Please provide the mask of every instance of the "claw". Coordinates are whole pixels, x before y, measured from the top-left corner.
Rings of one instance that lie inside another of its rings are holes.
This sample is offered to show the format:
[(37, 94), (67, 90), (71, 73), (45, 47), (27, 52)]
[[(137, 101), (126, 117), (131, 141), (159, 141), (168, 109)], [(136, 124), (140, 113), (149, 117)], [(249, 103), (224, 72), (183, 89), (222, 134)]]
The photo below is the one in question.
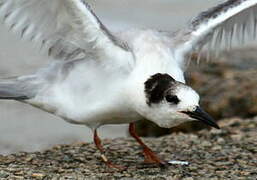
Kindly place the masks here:
[(103, 161), (107, 166), (107, 167), (112, 168), (118, 169), (119, 171), (123, 171), (127, 169), (127, 167), (122, 166), (114, 164), (110, 161), (109, 161), (105, 155), (103, 154), (102, 153), (101, 157)]
[(143, 143), (143, 142), (136, 133), (135, 129), (135, 125), (134, 123), (130, 123), (129, 128), (130, 135), (135, 138), (138, 143), (143, 147), (143, 154), (145, 158), (144, 162), (148, 164), (155, 164), (161, 167), (165, 167), (168, 163), (160, 159), (147, 145)]

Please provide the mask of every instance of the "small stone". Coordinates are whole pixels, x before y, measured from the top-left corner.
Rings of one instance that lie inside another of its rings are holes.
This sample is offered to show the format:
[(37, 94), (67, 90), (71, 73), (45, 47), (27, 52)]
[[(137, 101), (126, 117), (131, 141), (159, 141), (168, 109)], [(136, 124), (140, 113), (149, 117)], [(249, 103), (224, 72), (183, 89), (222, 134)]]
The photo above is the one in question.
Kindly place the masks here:
[[(100, 161), (93, 143), (89, 143), (82, 145), (62, 145), (57, 148), (53, 148), (46, 151), (31, 153), (23, 153), (4, 156), (0, 156), (0, 179), (51, 179), (55, 180), (62, 179), (99, 179), (108, 180), (116, 179), (133, 180), (131, 179), (144, 180), (148, 179), (157, 180), (162, 180), (166, 179), (171, 180), (190, 180), (199, 178), (215, 180), (220, 179), (249, 179), (256, 179), (256, 167), (257, 161), (256, 157), (257, 147), (256, 140), (257, 132), (255, 128), (249, 129), (250, 124), (257, 124), (257, 118), (253, 119), (245, 119), (239, 122), (239, 126), (225, 126), (220, 134), (210, 134), (208, 130), (203, 130), (194, 135), (180, 133), (158, 138), (143, 139), (163, 160), (177, 159), (190, 162), (189, 166), (175, 165), (169, 165), (165, 168), (160, 168), (154, 165), (143, 163), (143, 158), (140, 147), (133, 141), (129, 138), (112, 139), (107, 141), (103, 140), (103, 144), (106, 144), (106, 155), (114, 164), (128, 167), (127, 171), (119, 171), (114, 169), (108, 169), (106, 165)], [(242, 133), (241, 141), (233, 141), (229, 136)], [(5, 163), (6, 159), (9, 163), (11, 158), (12, 164)], [(112, 148), (113, 144), (115, 147), (115, 152)], [(241, 129), (248, 129), (246, 132)]]
[(23, 176), (12, 176), (13, 179), (24, 179)]
[(188, 178), (183, 178), (183, 180), (195, 180), (191, 177), (186, 177)]
[(0, 178), (7, 178), (9, 176), (6, 172), (2, 171), (0, 171)]
[(198, 168), (194, 166), (190, 166), (189, 169), (192, 171), (197, 171), (198, 169)]
[(204, 141), (200, 144), (202, 144), (202, 146), (207, 147), (209, 147), (213, 145), (208, 141)]
[(22, 171), (21, 171), (14, 172), (14, 175), (16, 175), (20, 176), (24, 174), (24, 172)]
[(210, 178), (210, 180), (218, 180), (218, 178), (216, 177), (212, 177), (214, 178)]
[(236, 135), (231, 135), (231, 138), (236, 141), (240, 141), (242, 138), (242, 134), (234, 134)]
[(218, 138), (217, 141), (219, 143), (224, 143), (226, 141), (222, 138)]
[(183, 180), (194, 180), (194, 178), (190, 177), (185, 177), (187, 178), (183, 178)]
[(45, 175), (41, 173), (34, 173), (30, 176), (37, 178), (41, 178), (45, 177)]
[(33, 160), (33, 157), (30, 156), (26, 158), (26, 159), (24, 160), (28, 162)]
[(251, 173), (250, 172), (244, 171), (243, 171), (239, 173), (242, 175), (247, 176)]
[(223, 147), (218, 145), (213, 147), (212, 146), (212, 150), (216, 150), (214, 151), (218, 150), (221, 150), (222, 148)]

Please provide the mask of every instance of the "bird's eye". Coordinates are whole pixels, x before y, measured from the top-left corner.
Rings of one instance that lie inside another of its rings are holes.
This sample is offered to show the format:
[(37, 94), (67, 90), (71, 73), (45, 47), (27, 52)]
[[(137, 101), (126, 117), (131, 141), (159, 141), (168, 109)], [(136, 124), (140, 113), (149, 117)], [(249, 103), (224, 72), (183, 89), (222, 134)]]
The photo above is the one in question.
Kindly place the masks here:
[(166, 101), (174, 104), (178, 104), (179, 102), (179, 100), (177, 96), (175, 95), (168, 95), (164, 98), (166, 98)]

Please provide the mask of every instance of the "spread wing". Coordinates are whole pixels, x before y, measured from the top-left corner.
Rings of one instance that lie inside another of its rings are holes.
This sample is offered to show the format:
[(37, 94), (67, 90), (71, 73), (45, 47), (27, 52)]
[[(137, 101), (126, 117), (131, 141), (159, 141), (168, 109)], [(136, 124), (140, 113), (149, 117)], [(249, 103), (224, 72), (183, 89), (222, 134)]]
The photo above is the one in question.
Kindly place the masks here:
[(72, 59), (83, 54), (94, 56), (95, 58), (110, 59), (113, 57), (122, 55), (122, 57), (129, 56), (131, 55), (125, 43), (120, 41), (110, 33), (107, 29), (99, 20), (90, 8), (88, 4), (82, 0), (0, 0), (0, 14), (3, 18), (5, 23), (13, 30), (19, 33), (20, 35), (34, 41), (48, 50), (48, 54), (55, 59)]
[(185, 64), (184, 60), (185, 60), (187, 56), (194, 52), (201, 54), (202, 51), (207, 52), (207, 56), (213, 55), (217, 55), (222, 51), (241, 44), (248, 40), (252, 40), (256, 37), (257, 14), (257, 0), (229, 0), (219, 5), (199, 14), (196, 18), (193, 19), (188, 28), (181, 31), (176, 34), (175, 39), (175, 49), (176, 54), (179, 58), (182, 64)]

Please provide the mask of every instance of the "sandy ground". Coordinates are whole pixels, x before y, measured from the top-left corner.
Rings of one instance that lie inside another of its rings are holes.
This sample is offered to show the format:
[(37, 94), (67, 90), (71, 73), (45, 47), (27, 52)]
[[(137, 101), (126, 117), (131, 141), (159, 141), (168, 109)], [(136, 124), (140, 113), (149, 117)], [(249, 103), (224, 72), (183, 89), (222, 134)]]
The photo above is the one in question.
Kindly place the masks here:
[(46, 180), (54, 179), (83, 180), (81, 179), (94, 180), (195, 180), (226, 180), (230, 179), (237, 180), (252, 180), (257, 178), (257, 143), (256, 139), (257, 117), (250, 119), (230, 118), (220, 122), (220, 130), (213, 129), (200, 131), (195, 134), (185, 134), (181, 133), (169, 135), (159, 138), (145, 138), (144, 141), (161, 157), (166, 161), (173, 160), (188, 161), (189, 165), (169, 165), (164, 168), (160, 168), (155, 166), (143, 163), (142, 149), (138, 145), (133, 138), (119, 138), (111, 140), (107, 139), (103, 141), (107, 156), (115, 163), (127, 167), (127, 169), (121, 172), (114, 169), (107, 168), (100, 160), (100, 154), (96, 149), (93, 143), (80, 143), (69, 145), (59, 145), (45, 151), (32, 153), (19, 153), (7, 156), (0, 156), (0, 179), (42, 179)]
[[(84, 127), (71, 125), (56, 117), (29, 106), (14, 102), (8, 102), (0, 101), (0, 154), (6, 154), (19, 151), (32, 151), (44, 149), (54, 144), (65, 143), (69, 143), (79, 141), (91, 141), (91, 134), (89, 129)], [(191, 17), (196, 15), (200, 11), (217, 3), (219, 0), (158, 0), (146, 0), (142, 1), (134, 0), (99, 0), (95, 1), (91, 0), (89, 2), (96, 11), (96, 13), (111, 30), (117, 30), (126, 29), (131, 27), (152, 28), (156, 28), (164, 30), (173, 30), (184, 25)], [(47, 62), (47, 57), (41, 54), (29, 43), (22, 41), (17, 37), (11, 33), (0, 23), (0, 76), (5, 77), (24, 74), (28, 74), (35, 71), (35, 68)], [(103, 137), (122, 137), (126, 136), (126, 126), (109, 126), (104, 128), (100, 133)]]

